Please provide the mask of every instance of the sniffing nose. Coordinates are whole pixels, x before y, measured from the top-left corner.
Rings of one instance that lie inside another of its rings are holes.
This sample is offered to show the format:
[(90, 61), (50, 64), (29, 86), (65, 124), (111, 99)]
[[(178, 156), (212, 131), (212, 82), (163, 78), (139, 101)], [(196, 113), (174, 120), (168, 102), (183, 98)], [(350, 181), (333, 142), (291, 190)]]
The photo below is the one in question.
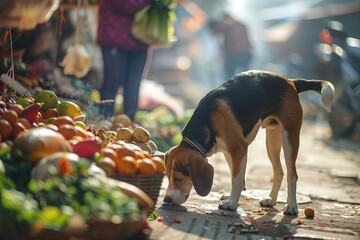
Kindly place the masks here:
[(165, 203), (171, 204), (172, 202), (172, 198), (168, 196), (165, 196), (163, 200), (164, 204)]

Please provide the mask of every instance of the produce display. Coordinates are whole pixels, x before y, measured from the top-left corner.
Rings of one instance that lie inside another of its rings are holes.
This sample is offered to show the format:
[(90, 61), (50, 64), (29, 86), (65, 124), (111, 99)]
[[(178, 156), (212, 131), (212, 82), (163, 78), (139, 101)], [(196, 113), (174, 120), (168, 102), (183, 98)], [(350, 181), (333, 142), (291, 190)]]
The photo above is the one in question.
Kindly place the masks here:
[(2, 200), (0, 204), (0, 229), (1, 222), (10, 220), (15, 224), (56, 231), (72, 236), (75, 230), (86, 239), (89, 229), (84, 231), (84, 225), (89, 226), (95, 222), (107, 222), (113, 224), (115, 228), (126, 220), (142, 227), (143, 216), (146, 211), (153, 208), (155, 203), (143, 190), (135, 186), (112, 177), (116, 175), (124, 175), (128, 176), (137, 175), (163, 175), (165, 168), (163, 159), (153, 154), (157, 151), (157, 146), (151, 139), (151, 135), (147, 129), (131, 121), (126, 115), (122, 114), (115, 116), (108, 130), (86, 122), (86, 115), (76, 103), (69, 101), (60, 101), (55, 93), (49, 90), (42, 90), (32, 97), (24, 97), (0, 100), (0, 195)]
[(152, 133), (152, 140), (160, 151), (165, 152), (175, 145), (179, 144), (182, 138), (181, 132), (186, 123), (188, 122), (193, 113), (193, 109), (189, 109), (185, 111), (183, 115), (177, 116), (164, 106), (159, 106), (150, 111), (138, 111), (135, 117), (135, 121), (140, 122), (142, 126)]
[[(120, 114), (115, 116), (112, 122), (102, 122), (102, 127), (97, 129), (95, 128), (90, 128), (90, 130), (93, 134), (101, 139), (104, 144), (99, 153), (104, 157), (99, 160), (99, 164), (106, 167), (108, 174), (120, 173), (121, 174), (155, 174), (164, 173), (165, 169), (164, 161), (159, 156), (152, 156), (158, 149), (156, 144), (151, 140), (151, 136), (148, 130), (135, 124), (124, 114)], [(108, 160), (108, 157), (118, 164), (114, 165)]]

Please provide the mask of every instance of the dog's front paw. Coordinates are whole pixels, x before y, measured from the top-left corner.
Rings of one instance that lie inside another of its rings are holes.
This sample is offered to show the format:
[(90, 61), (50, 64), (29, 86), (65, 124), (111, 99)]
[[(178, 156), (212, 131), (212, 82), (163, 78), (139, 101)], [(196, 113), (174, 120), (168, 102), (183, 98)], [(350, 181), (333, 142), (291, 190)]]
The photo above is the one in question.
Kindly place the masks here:
[(259, 204), (264, 207), (273, 207), (276, 203), (276, 201), (272, 201), (274, 200), (269, 196), (268, 196), (266, 197), (265, 197), (259, 201)]
[(222, 202), (221, 202), (218, 207), (219, 209), (228, 210), (235, 211), (237, 209), (238, 203), (233, 203), (227, 200)]
[(287, 215), (297, 215), (298, 213), (298, 207), (295, 203), (295, 205), (291, 205), (285, 204), (284, 207), (284, 214)]

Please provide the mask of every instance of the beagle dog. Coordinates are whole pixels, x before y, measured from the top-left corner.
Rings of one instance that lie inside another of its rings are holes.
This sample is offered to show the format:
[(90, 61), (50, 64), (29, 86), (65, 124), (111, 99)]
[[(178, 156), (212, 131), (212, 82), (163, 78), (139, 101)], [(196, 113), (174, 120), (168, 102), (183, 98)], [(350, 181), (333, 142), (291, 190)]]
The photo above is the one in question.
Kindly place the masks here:
[(274, 177), (273, 185), (270, 194), (258, 202), (263, 206), (271, 207), (276, 204), (279, 189), (284, 175), (280, 160), (281, 146), (283, 149), (287, 171), (287, 202), (284, 207), (284, 214), (293, 215), (298, 214), (298, 209), (296, 195), (296, 187), (298, 176), (296, 170), (296, 162), (299, 146), (299, 139), (303, 116), (303, 111), (300, 103), (298, 94), (309, 90), (313, 90), (321, 94), (323, 106), (326, 110), (330, 111), (334, 96), (335, 90), (330, 82), (323, 80), (290, 79), (275, 73), (264, 71), (248, 71), (236, 75), (220, 86), (208, 93), (199, 103), (190, 119), (182, 131), (182, 141), (165, 153), (166, 174), (169, 182), (163, 201), (169, 204), (179, 205), (186, 201), (192, 188), (201, 196), (206, 196), (211, 190), (214, 172), (213, 166), (208, 163), (207, 158), (216, 152), (223, 152), (231, 173), (231, 192), (228, 199), (220, 203), (219, 209), (236, 210), (241, 193), (245, 188), (245, 177), (248, 147), (254, 139), (260, 127), (266, 129), (266, 142), (267, 152), (273, 167)]

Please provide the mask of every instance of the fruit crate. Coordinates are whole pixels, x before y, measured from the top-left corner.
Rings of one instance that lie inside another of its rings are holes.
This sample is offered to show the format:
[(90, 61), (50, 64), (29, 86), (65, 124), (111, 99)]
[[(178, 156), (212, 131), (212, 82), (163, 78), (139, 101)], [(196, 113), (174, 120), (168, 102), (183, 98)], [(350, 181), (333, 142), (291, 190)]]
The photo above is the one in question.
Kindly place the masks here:
[[(155, 204), (153, 205), (155, 206), (158, 198), (163, 180), (164, 174), (162, 173), (158, 173), (160, 174), (136, 174), (130, 175), (118, 174), (114, 174), (110, 176), (111, 178), (119, 180), (133, 185), (139, 188), (143, 191), (152, 199)], [(150, 209), (146, 212), (150, 213), (155, 209), (153, 208), (154, 209)]]

